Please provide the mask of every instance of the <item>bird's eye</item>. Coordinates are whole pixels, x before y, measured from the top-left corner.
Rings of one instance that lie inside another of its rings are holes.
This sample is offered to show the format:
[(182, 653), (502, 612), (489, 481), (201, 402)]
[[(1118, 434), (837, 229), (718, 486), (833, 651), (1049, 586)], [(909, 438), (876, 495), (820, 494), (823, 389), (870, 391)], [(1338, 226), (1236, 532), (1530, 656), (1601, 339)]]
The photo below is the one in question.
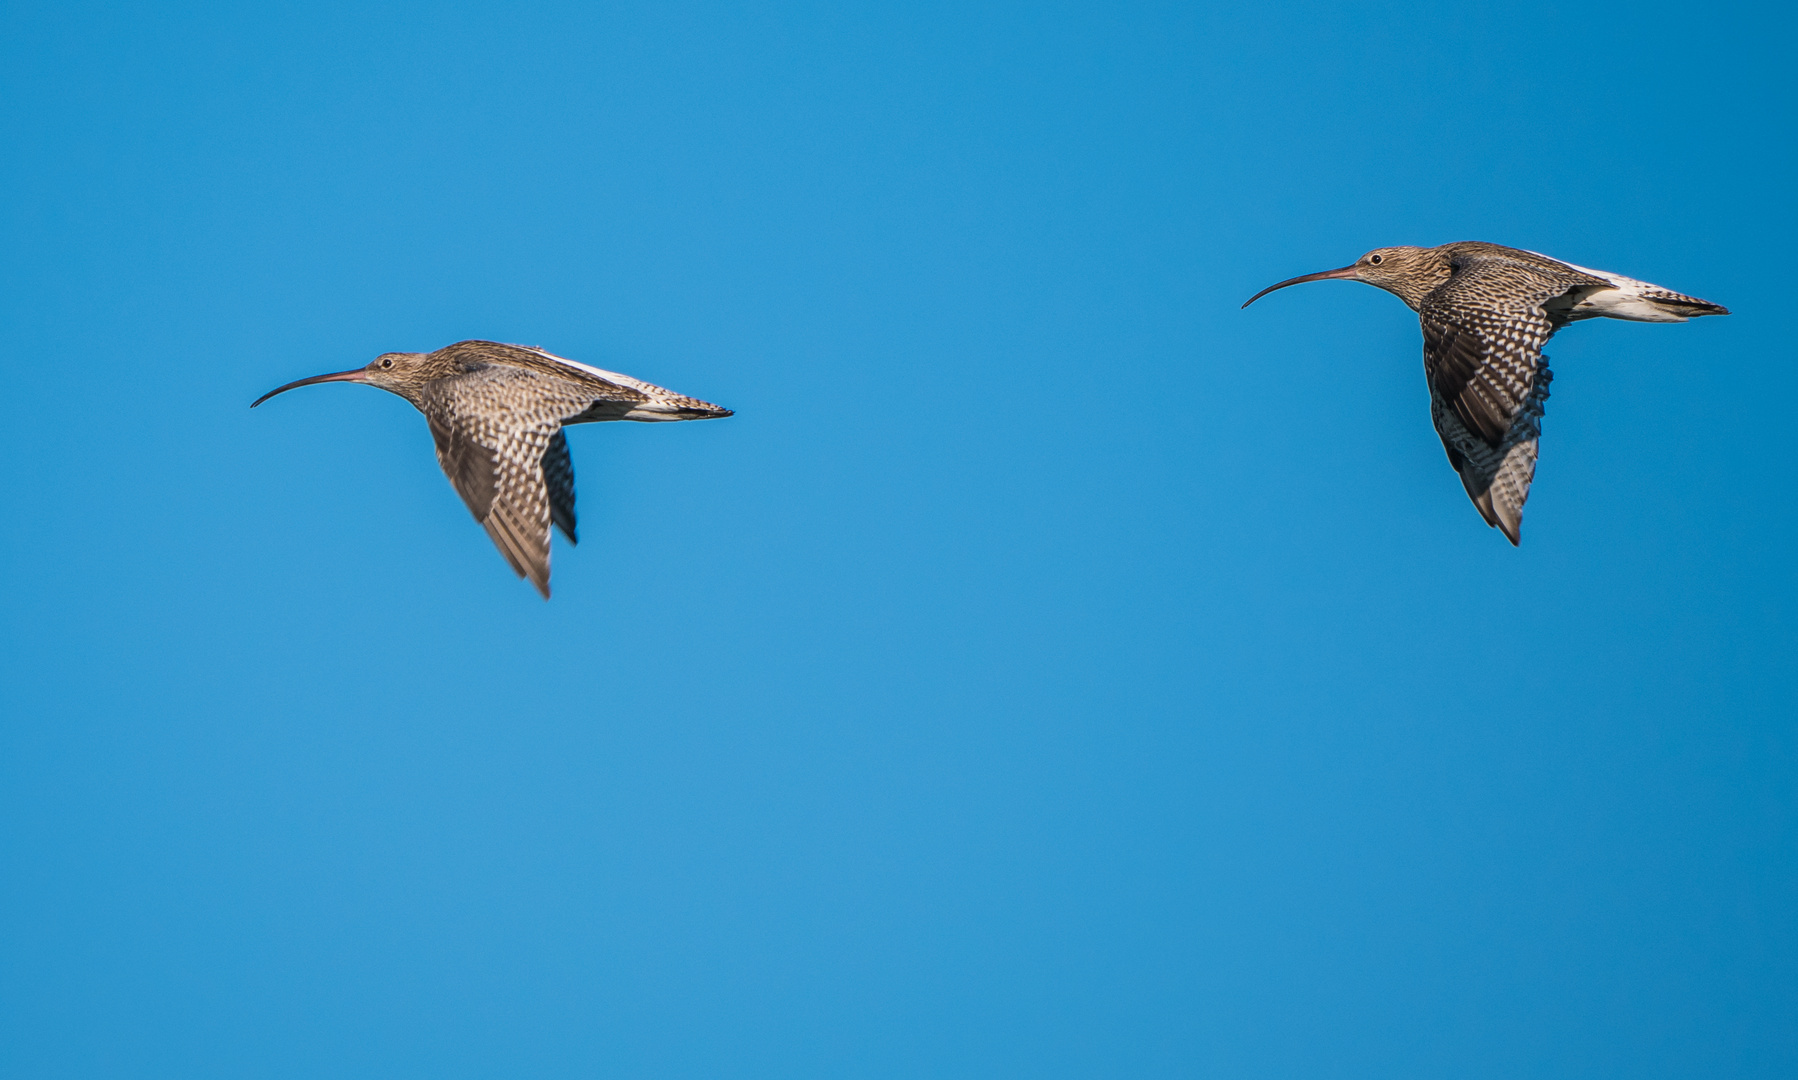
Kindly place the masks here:
[(1381, 264), (1383, 260), (1383, 256), (1379, 254), (1371, 254), (1368, 259), (1369, 263), (1375, 265)]
[(393, 362), (391, 358), (383, 358), (380, 365), (385, 369), (389, 369), (393, 367)]

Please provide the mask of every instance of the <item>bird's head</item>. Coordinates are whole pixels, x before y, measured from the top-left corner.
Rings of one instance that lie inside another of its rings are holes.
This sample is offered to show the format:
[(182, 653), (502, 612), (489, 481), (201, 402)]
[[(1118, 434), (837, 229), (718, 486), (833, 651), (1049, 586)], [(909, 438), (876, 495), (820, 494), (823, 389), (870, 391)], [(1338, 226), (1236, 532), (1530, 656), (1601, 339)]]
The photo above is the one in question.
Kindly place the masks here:
[(1243, 304), (1244, 308), (1266, 294), (1288, 286), (1312, 281), (1333, 279), (1356, 280), (1381, 288), (1398, 296), (1415, 310), (1427, 294), (1448, 278), (1450, 269), (1438, 249), (1408, 246), (1375, 248), (1347, 267), (1299, 276), (1265, 288)]
[(425, 379), (424, 369), (427, 353), (384, 353), (362, 368), (316, 376), (295, 381), (272, 390), (252, 403), (252, 408), (281, 393), (301, 386), (329, 382), (358, 382), (376, 386), (410, 399)]

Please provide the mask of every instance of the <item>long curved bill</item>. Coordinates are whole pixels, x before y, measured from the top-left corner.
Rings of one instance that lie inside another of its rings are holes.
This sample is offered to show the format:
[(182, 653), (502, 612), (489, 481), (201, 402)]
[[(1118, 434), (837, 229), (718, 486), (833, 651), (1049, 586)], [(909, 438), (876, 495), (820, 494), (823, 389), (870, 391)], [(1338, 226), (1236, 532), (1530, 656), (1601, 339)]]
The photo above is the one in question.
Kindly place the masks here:
[(1309, 274), (1286, 280), (1268, 287), (1257, 293), (1241, 306), (1245, 308), (1263, 296), (1274, 291), (1293, 285), (1314, 281), (1332, 279), (1355, 279), (1357, 266), (1352, 264), (1342, 268)]
[(366, 369), (358, 368), (347, 371), (316, 376), (295, 381), (279, 387), (265, 394), (252, 403), (251, 408), (255, 407), (274, 396), (298, 387), (320, 383), (340, 381), (353, 382), (366, 382)]

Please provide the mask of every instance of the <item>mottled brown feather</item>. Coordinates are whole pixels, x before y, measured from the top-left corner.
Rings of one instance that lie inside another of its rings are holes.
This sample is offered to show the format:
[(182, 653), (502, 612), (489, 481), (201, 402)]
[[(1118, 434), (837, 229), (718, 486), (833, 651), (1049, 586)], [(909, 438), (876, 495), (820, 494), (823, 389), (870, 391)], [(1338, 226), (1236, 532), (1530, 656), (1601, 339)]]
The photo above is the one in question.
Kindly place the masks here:
[(484, 521), (491, 509), (495, 492), (495, 464), (492, 450), (475, 442), (454, 425), (448, 414), (425, 412), (434, 441), (440, 466), (477, 521)]
[[(422, 388), (419, 403), (437, 437), (440, 462), (457, 490), (516, 572), (530, 579), (545, 596), (549, 595), (551, 503), (543, 465), (553, 440), (559, 440), (562, 419), (585, 408), (593, 395), (574, 383), (511, 365), (486, 365), (453, 377), (435, 379)], [(566, 531), (572, 531), (572, 465), (561, 472), (568, 483), (570, 519)], [(560, 442), (561, 459), (566, 463), (567, 447)]]
[(1542, 363), (1540, 350), (1556, 330), (1543, 305), (1574, 289), (1603, 282), (1531, 253), (1472, 243), (1446, 246), (1451, 277), (1426, 296), (1418, 307), (1425, 346), (1426, 374), (1433, 392), (1450, 404), (1465, 426), (1495, 448), (1501, 445), (1531, 394)]
[(553, 523), (572, 545), (578, 543), (575, 507), (575, 479), (571, 457), (564, 432), (558, 429), (551, 437), (544, 454), (542, 465)]

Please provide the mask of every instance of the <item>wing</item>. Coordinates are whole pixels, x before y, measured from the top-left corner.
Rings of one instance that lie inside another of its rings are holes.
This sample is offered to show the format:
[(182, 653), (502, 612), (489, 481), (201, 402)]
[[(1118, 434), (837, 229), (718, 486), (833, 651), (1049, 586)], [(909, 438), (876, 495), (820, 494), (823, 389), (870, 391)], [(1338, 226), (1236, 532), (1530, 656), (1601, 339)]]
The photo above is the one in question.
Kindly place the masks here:
[(1426, 374), (1433, 392), (1449, 404), (1465, 426), (1493, 447), (1501, 445), (1532, 391), (1541, 361), (1541, 349), (1553, 332), (1548, 318), (1539, 307), (1500, 312), (1447, 308), (1426, 301), (1419, 314), (1424, 336)]
[(1521, 514), (1534, 474), (1541, 419), (1551, 376), (1541, 350), (1556, 328), (1542, 306), (1579, 283), (1554, 271), (1500, 257), (1457, 264), (1453, 278), (1426, 297), (1419, 310), (1424, 340), (1424, 359), (1436, 430), (1471, 499), (1489, 524), (1500, 528), (1514, 545), (1519, 542)]
[(549, 440), (542, 462), (552, 521), (571, 544), (578, 543), (575, 507), (575, 484), (573, 467), (564, 432), (558, 428)]
[[(444, 473), (516, 573), (531, 580), (545, 598), (549, 597), (551, 497), (544, 466), (553, 440), (560, 448), (563, 464), (568, 452), (559, 430), (563, 418), (585, 406), (589, 397), (559, 381), (519, 368), (495, 365), (428, 383), (418, 405), (427, 418)], [(572, 532), (572, 467), (562, 471), (569, 483), (567, 531)]]
[(564, 422), (573, 423), (613, 420), (662, 421), (729, 417), (732, 411), (631, 377), (563, 358), (540, 348), (469, 339), (447, 346), (432, 355), (471, 366), (502, 365), (536, 371), (576, 383), (587, 390), (587, 406), (577, 414), (571, 414)]

